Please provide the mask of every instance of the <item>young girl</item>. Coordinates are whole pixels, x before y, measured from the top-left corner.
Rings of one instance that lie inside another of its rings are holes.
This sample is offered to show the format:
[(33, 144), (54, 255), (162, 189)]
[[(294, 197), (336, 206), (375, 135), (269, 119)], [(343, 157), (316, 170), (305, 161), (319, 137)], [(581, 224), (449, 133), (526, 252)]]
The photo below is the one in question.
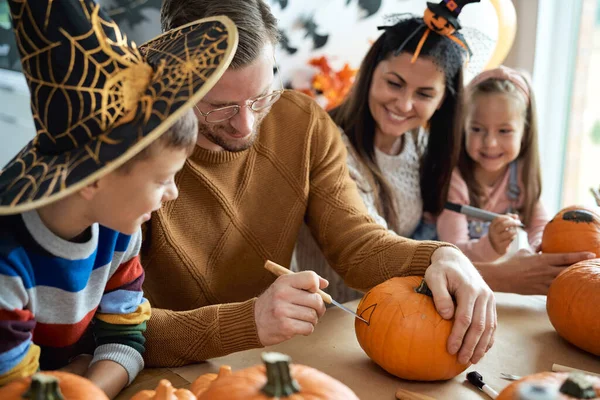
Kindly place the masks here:
[(460, 204), (466, 204), (505, 215), (496, 218), (490, 223), (470, 219), (464, 215), (447, 210), (440, 215), (437, 221), (439, 240), (455, 243), (473, 262), (495, 260), (505, 254), (517, 234), (517, 228), (521, 220), (525, 226), (529, 244), (535, 249), (541, 238), (548, 216), (540, 200), (541, 184), (535, 103), (530, 84), (524, 75), (505, 66), (480, 73), (468, 86), (465, 110), (465, 121), (464, 138), (458, 166), (453, 172), (447, 201)]

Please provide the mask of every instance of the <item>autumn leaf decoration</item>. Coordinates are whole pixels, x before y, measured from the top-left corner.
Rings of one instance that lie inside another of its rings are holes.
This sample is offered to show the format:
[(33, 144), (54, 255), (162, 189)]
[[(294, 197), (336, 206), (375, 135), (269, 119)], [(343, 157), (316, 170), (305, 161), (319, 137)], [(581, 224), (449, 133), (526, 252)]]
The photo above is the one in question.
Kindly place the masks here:
[(325, 109), (328, 110), (334, 108), (342, 102), (350, 90), (352, 86), (357, 70), (350, 67), (348, 63), (345, 63), (342, 69), (338, 71), (333, 70), (328, 61), (326, 56), (310, 59), (308, 63), (312, 66), (317, 68), (318, 72), (312, 77), (311, 88), (301, 89), (302, 92), (314, 98), (321, 95), (326, 99)]

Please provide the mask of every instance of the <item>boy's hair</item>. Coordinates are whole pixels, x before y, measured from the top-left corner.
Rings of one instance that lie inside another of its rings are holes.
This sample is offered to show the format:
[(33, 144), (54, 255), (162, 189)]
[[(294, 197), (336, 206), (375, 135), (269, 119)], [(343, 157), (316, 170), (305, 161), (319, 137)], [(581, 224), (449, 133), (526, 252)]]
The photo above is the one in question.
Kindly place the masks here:
[(466, 135), (465, 128), (466, 116), (477, 97), (482, 95), (497, 94), (505, 95), (522, 105), (522, 110), (525, 123), (520, 151), (517, 158), (522, 165), (523, 195), (524, 200), (521, 207), (517, 210), (524, 224), (529, 225), (535, 205), (540, 199), (542, 186), (541, 177), (541, 170), (538, 149), (538, 130), (536, 106), (532, 87), (528, 75), (520, 71), (518, 72), (524, 79), (528, 87), (529, 96), (525, 95), (522, 90), (509, 80), (499, 79), (488, 79), (477, 84), (470, 90), (465, 106), (465, 116), (463, 120), (463, 136), (458, 168), (468, 187), (471, 205), (481, 208), (483, 200), (483, 190), (474, 178), (475, 163), (466, 151)]
[(270, 42), (274, 46), (278, 43), (280, 34), (277, 25), (277, 20), (271, 12), (270, 7), (262, 0), (164, 0), (161, 9), (161, 24), (163, 32), (186, 24), (201, 18), (224, 15), (230, 18), (237, 25), (239, 41), (237, 49), (229, 68), (238, 69), (250, 64), (260, 55), (264, 45)]
[[(374, 71), (380, 62), (391, 57), (401, 44), (405, 42), (402, 52), (413, 54), (419, 46), (420, 35), (412, 35), (422, 24), (422, 18), (413, 17), (401, 21), (387, 28), (372, 46), (362, 62), (355, 82), (349, 95), (340, 106), (330, 111), (331, 117), (345, 132), (360, 161), (370, 173), (366, 177), (374, 188), (375, 204), (390, 226), (396, 226), (397, 215), (393, 190), (376, 162), (374, 146), (375, 122), (368, 105), (368, 97)], [(458, 55), (463, 51), (459, 45), (445, 37), (432, 33), (423, 44), (419, 57), (425, 57), (433, 61), (445, 77), (445, 94), (439, 109), (433, 114), (428, 127), (429, 134), (428, 145), (421, 160), (420, 171), (420, 184), (424, 211), (437, 215), (443, 211), (449, 187), (452, 170), (456, 164), (460, 141), (460, 122), (463, 88), (463, 73), (462, 69), (464, 58)]]
[(133, 157), (117, 169), (118, 172), (126, 174), (130, 172), (134, 164), (152, 157), (156, 154), (165, 149), (177, 149), (186, 150), (189, 156), (193, 150), (196, 142), (198, 133), (198, 123), (197, 118), (192, 109), (189, 109), (163, 134), (157, 139), (138, 153)]

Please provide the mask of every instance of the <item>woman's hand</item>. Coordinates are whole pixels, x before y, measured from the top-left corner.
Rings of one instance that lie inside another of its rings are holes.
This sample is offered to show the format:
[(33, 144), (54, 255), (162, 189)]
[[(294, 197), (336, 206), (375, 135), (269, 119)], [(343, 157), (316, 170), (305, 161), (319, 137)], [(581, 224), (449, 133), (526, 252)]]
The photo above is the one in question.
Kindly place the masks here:
[(569, 253), (537, 253), (527, 249), (522, 249), (508, 259), (497, 263), (477, 265), (488, 284), (496, 291), (516, 293), (526, 295), (546, 295), (551, 284), (555, 277), (566, 268), (577, 262), (596, 257), (594, 253), (585, 252)]

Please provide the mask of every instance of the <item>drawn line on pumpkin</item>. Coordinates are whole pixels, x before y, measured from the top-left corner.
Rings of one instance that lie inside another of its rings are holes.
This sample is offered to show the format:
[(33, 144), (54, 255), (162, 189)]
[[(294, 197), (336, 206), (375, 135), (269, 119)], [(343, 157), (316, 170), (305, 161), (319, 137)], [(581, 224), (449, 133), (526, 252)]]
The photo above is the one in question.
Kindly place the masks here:
[[(370, 326), (371, 318), (377, 306), (377, 303), (375, 303), (366, 308), (361, 312), (360, 317), (365, 319), (367, 322), (368, 320), (367, 325)], [(368, 313), (368, 317), (364, 315)]]

